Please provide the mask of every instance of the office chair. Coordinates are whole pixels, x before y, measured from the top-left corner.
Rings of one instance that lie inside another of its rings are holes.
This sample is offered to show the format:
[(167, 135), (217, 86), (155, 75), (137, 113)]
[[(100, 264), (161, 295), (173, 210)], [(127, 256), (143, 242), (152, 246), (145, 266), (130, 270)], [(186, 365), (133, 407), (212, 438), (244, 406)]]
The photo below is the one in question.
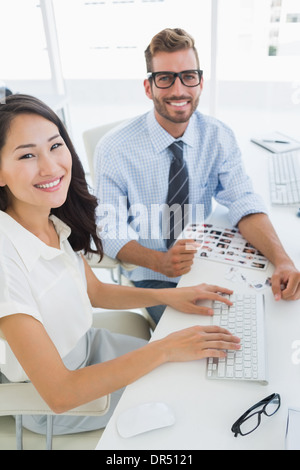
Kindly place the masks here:
[[(47, 415), (46, 450), (52, 450), (52, 422), (54, 414), (30, 382), (23, 382), (21, 383), (0, 383), (0, 416), (15, 416), (16, 424), (16, 447), (19, 451), (23, 449), (23, 440), (22, 415)], [(125, 334), (149, 340), (151, 336), (150, 327), (148, 321), (141, 315), (137, 313), (128, 311), (102, 311), (93, 313), (93, 327), (100, 328), (105, 328), (116, 333)], [(62, 414), (68, 415), (87, 416), (103, 416), (109, 409), (110, 400), (109, 396), (105, 396)], [(85, 433), (72, 434), (72, 440), (80, 440)]]
[(126, 121), (127, 120), (123, 120), (110, 123), (106, 124), (93, 128), (89, 129), (83, 132), (83, 140), (85, 148), (88, 161), (91, 178), (93, 185), (94, 183), (94, 155), (97, 144), (102, 137), (110, 130)]
[[(89, 166), (92, 182), (94, 185), (94, 159), (96, 146), (100, 139), (104, 135), (115, 127), (121, 124), (126, 122), (126, 120), (118, 121), (100, 126), (84, 131), (83, 135), (83, 139)], [(90, 265), (94, 268), (99, 268), (103, 267), (108, 266), (109, 269), (113, 269), (117, 268), (118, 276), (118, 280), (119, 284), (127, 285), (133, 287), (133, 285), (126, 277), (121, 274), (122, 268), (128, 271), (133, 270), (136, 266), (131, 264), (125, 263), (109, 257), (105, 255), (102, 266), (102, 262), (97, 264), (93, 263), (93, 260), (88, 260)], [(144, 316), (148, 321), (150, 325), (153, 332), (156, 326), (156, 325), (146, 309), (142, 308), (141, 310)]]
[[(109, 131), (124, 121), (117, 121), (112, 123), (107, 124), (90, 129), (83, 132), (83, 140), (85, 148), (89, 166), (90, 173), (92, 184), (94, 184), (94, 155), (97, 144), (101, 137)], [(100, 264), (97, 261), (95, 257), (88, 258), (88, 262), (92, 268), (102, 268), (111, 270), (111, 276), (113, 281), (121, 284), (121, 266), (125, 269), (129, 270), (134, 269), (134, 266), (126, 263), (122, 263), (117, 260), (105, 255), (104, 256)], [(114, 274), (115, 270), (117, 273), (117, 279), (115, 279)]]

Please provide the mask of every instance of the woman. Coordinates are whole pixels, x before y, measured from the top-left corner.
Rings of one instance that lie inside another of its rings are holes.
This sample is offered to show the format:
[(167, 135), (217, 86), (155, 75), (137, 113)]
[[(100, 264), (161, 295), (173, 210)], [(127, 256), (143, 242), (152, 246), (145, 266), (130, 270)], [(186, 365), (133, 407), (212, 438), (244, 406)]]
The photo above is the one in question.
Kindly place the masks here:
[[(196, 305), (197, 300), (205, 298), (226, 301), (217, 292), (231, 292), (226, 289), (204, 285), (188, 288), (154, 290), (104, 284), (99, 281), (82, 256), (87, 253), (97, 253), (102, 257), (102, 245), (96, 233), (95, 212), (97, 202), (88, 190), (82, 166), (61, 120), (43, 102), (26, 95), (11, 95), (0, 108), (0, 334), (7, 341), (9, 353), (7, 363), (2, 371), (8, 381), (30, 380), (54, 412), (60, 413), (107, 394), (112, 394), (111, 412), (103, 417), (76, 418), (68, 416), (55, 416), (54, 423), (54, 434), (95, 429), (105, 426), (119, 398), (122, 388), (165, 362), (186, 361), (212, 356), (223, 356), (226, 349), (239, 349), (239, 340), (224, 329), (213, 327), (195, 327), (171, 334), (163, 339), (146, 344), (143, 340), (92, 328), (92, 306), (111, 309), (127, 309), (162, 304), (166, 304), (188, 313), (211, 314), (209, 310)], [(45, 418), (26, 417), (23, 424), (34, 432), (45, 432)]]

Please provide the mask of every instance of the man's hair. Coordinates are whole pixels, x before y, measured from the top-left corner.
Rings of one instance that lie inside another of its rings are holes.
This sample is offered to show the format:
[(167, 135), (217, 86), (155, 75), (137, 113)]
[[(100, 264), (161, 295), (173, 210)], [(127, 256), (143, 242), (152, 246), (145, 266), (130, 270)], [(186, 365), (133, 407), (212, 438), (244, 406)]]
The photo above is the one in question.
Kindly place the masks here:
[(195, 42), (192, 36), (182, 29), (178, 28), (173, 29), (169, 28), (166, 28), (154, 36), (151, 41), (149, 45), (145, 51), (145, 56), (146, 62), (147, 72), (152, 72), (152, 60), (155, 55), (160, 52), (174, 52), (179, 50), (190, 49), (190, 48), (194, 50), (197, 62), (197, 67), (200, 67), (199, 63), (199, 59), (197, 51), (195, 47)]

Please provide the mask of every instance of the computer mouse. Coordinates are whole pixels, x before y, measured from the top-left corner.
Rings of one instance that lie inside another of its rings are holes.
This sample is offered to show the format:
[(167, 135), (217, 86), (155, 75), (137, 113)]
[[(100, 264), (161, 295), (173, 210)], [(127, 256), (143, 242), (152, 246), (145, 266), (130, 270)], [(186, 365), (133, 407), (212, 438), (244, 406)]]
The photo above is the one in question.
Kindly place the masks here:
[(167, 404), (160, 402), (151, 402), (140, 404), (124, 411), (117, 417), (117, 428), (121, 437), (127, 438), (156, 429), (173, 425), (175, 422), (175, 416), (173, 412)]

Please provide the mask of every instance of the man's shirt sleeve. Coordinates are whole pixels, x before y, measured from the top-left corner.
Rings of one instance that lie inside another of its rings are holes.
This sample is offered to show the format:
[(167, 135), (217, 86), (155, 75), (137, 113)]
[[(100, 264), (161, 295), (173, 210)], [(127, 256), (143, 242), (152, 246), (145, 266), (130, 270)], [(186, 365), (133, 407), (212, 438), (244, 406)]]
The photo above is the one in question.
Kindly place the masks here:
[(261, 197), (254, 192), (251, 180), (245, 171), (241, 156), (241, 153), (232, 131), (227, 129), (225, 142), (221, 154), (222, 162), (219, 169), (218, 184), (215, 193), (215, 198), (217, 202), (229, 208), (229, 218), (233, 226), (236, 226), (241, 219), (247, 215), (254, 213), (267, 213), (266, 207)]

